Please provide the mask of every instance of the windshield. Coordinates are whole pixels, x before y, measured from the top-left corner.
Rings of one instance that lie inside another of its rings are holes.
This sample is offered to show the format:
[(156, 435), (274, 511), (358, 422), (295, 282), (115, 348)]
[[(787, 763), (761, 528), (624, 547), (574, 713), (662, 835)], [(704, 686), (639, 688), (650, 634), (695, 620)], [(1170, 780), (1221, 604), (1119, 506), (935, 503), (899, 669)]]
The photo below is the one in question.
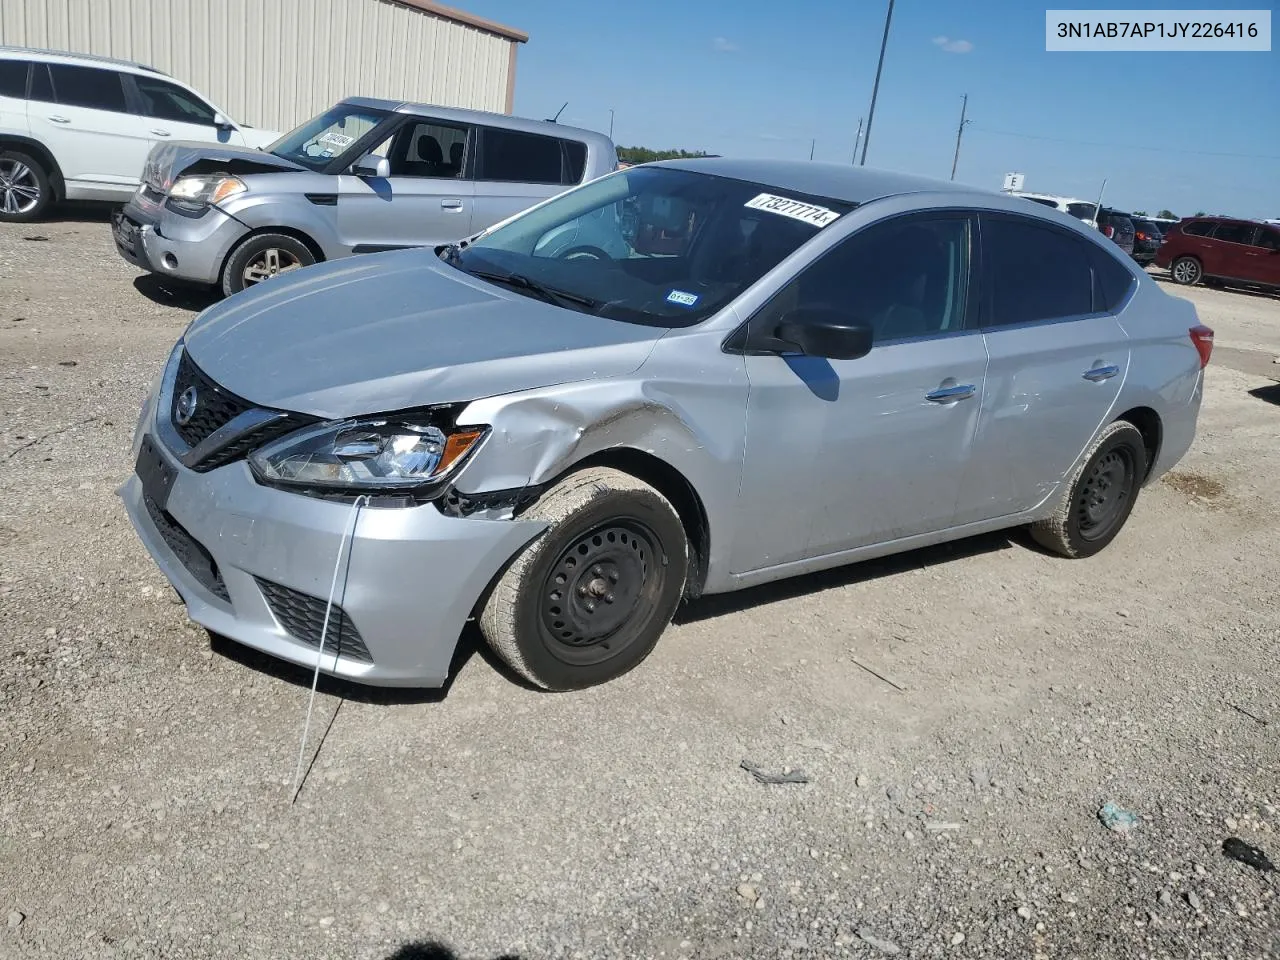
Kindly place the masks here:
[(272, 154), (315, 170), (322, 169), (385, 119), (390, 114), (374, 109), (341, 104), (307, 121), (273, 143), (266, 150)]
[(690, 326), (722, 307), (854, 205), (751, 182), (669, 168), (650, 168), (619, 171), (570, 191), (494, 230), (462, 249), (448, 247), (442, 256), (456, 267), (521, 293), (608, 318), (667, 327)]

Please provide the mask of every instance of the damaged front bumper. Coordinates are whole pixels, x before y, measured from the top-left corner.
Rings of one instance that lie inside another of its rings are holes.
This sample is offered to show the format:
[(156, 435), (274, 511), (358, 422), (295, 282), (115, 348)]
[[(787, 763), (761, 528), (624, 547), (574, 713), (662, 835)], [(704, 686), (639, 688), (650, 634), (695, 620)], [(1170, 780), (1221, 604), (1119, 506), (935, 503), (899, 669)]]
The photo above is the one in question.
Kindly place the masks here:
[[(186, 468), (156, 436), (154, 395), (144, 408), (133, 446), (136, 471), (119, 490), (134, 528), (160, 568), (181, 595), (192, 620), (211, 631), (278, 658), (312, 669), (316, 664), (324, 616), (340, 545), (351, 529), (352, 506), (259, 485), (244, 460), (201, 473)], [(325, 673), (372, 685), (438, 687), (446, 682), (459, 634), (490, 583), (514, 555), (546, 527), (539, 521), (446, 516), (434, 503), (408, 507), (361, 507), (337, 583), (320, 667)]]
[(112, 232), (117, 251), (123, 259), (137, 267), (155, 274), (194, 283), (213, 285), (220, 283), (223, 266), (231, 250), (251, 229), (216, 207), (210, 206), (198, 217), (186, 216), (167, 210), (163, 203), (149, 198), (145, 186), (112, 218)]

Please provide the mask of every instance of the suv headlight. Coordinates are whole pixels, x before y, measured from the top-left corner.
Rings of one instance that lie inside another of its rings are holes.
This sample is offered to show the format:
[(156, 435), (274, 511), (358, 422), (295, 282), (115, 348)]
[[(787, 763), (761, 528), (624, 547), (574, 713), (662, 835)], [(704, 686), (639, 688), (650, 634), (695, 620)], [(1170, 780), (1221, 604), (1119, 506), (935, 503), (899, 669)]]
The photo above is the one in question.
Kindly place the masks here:
[(485, 428), (466, 427), (448, 432), (428, 423), (415, 423), (412, 419), (370, 418), (320, 424), (291, 434), (262, 448), (249, 456), (251, 467), (261, 480), (273, 484), (362, 492), (403, 491), (430, 485), (444, 477), (472, 451), (487, 432)]
[(247, 185), (237, 177), (224, 174), (181, 176), (168, 189), (168, 197), (175, 205), (194, 210), (206, 207), (247, 191)]

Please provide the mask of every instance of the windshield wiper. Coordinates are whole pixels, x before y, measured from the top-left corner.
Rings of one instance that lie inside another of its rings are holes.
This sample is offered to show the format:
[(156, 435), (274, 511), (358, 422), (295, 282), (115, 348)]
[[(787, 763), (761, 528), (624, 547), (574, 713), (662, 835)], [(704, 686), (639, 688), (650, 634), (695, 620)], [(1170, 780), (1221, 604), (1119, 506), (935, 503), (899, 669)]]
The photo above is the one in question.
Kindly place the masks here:
[(521, 274), (510, 273), (506, 274), (477, 270), (464, 270), (470, 275), (531, 293), (547, 302), (562, 306), (569, 304), (584, 310), (593, 311), (599, 308), (601, 302), (592, 298), (545, 286)]

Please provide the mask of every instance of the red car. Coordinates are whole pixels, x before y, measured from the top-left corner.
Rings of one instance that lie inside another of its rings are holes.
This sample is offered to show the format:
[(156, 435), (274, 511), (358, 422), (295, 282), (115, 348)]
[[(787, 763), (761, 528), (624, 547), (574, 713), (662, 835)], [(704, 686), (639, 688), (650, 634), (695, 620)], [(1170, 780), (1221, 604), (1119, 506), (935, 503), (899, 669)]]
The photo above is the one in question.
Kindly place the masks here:
[(1170, 228), (1155, 257), (1155, 266), (1169, 269), (1175, 282), (1190, 285), (1206, 280), (1217, 285), (1252, 285), (1280, 288), (1280, 227), (1259, 222), (1216, 217), (1187, 218)]

